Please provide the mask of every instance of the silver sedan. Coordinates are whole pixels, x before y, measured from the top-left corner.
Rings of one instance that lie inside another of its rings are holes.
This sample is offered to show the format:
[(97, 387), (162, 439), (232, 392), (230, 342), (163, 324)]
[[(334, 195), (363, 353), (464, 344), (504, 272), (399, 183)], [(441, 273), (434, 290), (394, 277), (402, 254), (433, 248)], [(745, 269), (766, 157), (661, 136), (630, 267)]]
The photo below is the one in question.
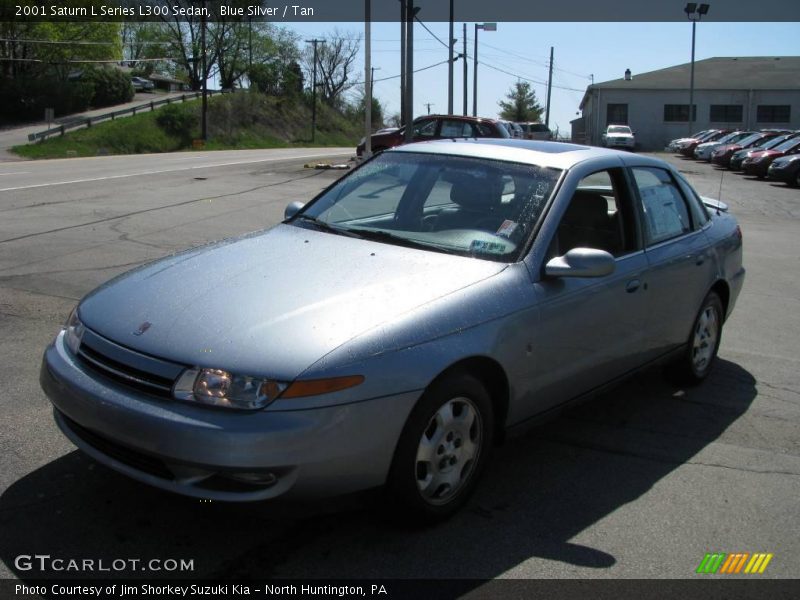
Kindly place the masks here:
[(510, 140), (450, 140), (410, 145), (381, 153), (328, 188), (307, 204), (290, 203), (284, 222), (269, 230), (187, 251), (142, 267), (109, 282), (82, 299), (44, 356), (40, 382), (53, 403), (57, 425), (79, 448), (101, 462), (144, 483), (191, 496), (232, 501), (335, 495), (382, 486), (391, 505), (418, 519), (438, 519), (452, 514), (469, 498), (493, 446), (505, 436), (650, 364), (667, 360), (687, 382), (702, 382), (713, 366), (724, 322), (732, 311), (744, 279), (741, 230), (724, 205), (700, 197), (680, 174), (661, 160), (638, 155), (569, 144)]

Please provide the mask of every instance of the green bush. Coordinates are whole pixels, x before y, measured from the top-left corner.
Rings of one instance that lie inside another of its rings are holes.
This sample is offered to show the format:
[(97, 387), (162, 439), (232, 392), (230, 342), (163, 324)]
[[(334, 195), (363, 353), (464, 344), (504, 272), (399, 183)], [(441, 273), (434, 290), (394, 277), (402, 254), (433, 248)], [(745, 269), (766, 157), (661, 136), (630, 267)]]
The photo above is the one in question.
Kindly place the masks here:
[(198, 125), (199, 120), (195, 105), (173, 104), (164, 107), (158, 110), (156, 118), (156, 122), (161, 129), (168, 134), (179, 138), (185, 143), (191, 141), (194, 132)]
[(93, 88), (92, 106), (99, 108), (129, 102), (134, 97), (134, 90), (128, 75), (117, 69), (102, 67), (88, 67), (83, 70), (80, 81)]

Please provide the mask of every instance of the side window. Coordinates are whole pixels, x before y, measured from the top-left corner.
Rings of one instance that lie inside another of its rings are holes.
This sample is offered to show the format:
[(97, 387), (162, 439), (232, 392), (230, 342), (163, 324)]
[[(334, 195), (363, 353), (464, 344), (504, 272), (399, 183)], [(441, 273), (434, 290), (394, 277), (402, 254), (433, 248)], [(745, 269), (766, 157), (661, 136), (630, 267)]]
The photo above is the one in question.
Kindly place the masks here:
[(470, 123), (460, 121), (448, 120), (443, 120), (442, 123), (440, 133), (440, 137), (445, 138), (452, 138), (473, 137), (473, 131)]
[(622, 172), (619, 168), (595, 172), (580, 181), (558, 228), (551, 255), (562, 255), (573, 248), (584, 247), (604, 250), (615, 256), (621, 256), (637, 249), (635, 218)]
[(632, 168), (635, 183), (641, 199), (644, 218), (644, 233), (646, 245), (652, 245), (684, 234), (692, 231), (692, 225), (685, 199), (669, 173), (664, 169), (648, 167)]
[(478, 132), (477, 135), (479, 137), (495, 137), (495, 133), (491, 126), (485, 123), (476, 123), (476, 127)]
[(692, 220), (695, 224), (695, 228), (701, 228), (709, 219), (707, 210), (701, 199), (696, 192), (681, 174), (677, 173), (677, 178), (687, 200), (691, 211)]
[(414, 133), (415, 137), (431, 138), (435, 136), (436, 132), (437, 121), (432, 119), (430, 120), (425, 120), (415, 124), (414, 127)]

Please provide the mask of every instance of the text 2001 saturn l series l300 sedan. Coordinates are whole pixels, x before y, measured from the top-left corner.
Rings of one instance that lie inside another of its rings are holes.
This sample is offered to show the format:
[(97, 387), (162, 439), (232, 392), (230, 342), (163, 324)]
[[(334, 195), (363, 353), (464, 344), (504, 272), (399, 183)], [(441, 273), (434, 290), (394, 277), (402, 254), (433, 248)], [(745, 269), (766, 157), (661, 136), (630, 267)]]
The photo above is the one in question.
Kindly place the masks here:
[(410, 145), (376, 155), (306, 204), (290, 203), (284, 222), (271, 229), (180, 253), (119, 276), (83, 298), (44, 356), (40, 382), (54, 405), (57, 424), (78, 447), (99, 461), (142, 482), (191, 496), (233, 501), (335, 495), (383, 486), (395, 507), (422, 520), (446, 517), (463, 504), (475, 486), (493, 445), (507, 432), (654, 362), (669, 359), (688, 381), (700, 382), (713, 366), (724, 322), (732, 310), (743, 282), (741, 230), (724, 205), (700, 198), (682, 176), (661, 160), (614, 151), (559, 143), (510, 140), (453, 140)]

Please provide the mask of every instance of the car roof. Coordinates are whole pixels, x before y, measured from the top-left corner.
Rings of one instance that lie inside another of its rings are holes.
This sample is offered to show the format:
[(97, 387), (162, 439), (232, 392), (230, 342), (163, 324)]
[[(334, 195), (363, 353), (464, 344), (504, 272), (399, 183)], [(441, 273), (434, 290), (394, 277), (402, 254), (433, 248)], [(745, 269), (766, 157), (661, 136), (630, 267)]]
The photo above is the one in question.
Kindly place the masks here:
[(441, 119), (445, 118), (447, 119), (474, 122), (481, 122), (498, 123), (497, 119), (482, 117), (477, 117), (461, 115), (433, 114), (428, 115), (422, 115), (414, 119), (415, 122), (419, 120), (428, 119)]
[(454, 138), (409, 144), (391, 149), (386, 152), (401, 152), (443, 154), (535, 164), (540, 166), (566, 169), (588, 160), (615, 157), (625, 164), (664, 166), (665, 162), (655, 158), (608, 149), (575, 144), (558, 142), (499, 138)]

